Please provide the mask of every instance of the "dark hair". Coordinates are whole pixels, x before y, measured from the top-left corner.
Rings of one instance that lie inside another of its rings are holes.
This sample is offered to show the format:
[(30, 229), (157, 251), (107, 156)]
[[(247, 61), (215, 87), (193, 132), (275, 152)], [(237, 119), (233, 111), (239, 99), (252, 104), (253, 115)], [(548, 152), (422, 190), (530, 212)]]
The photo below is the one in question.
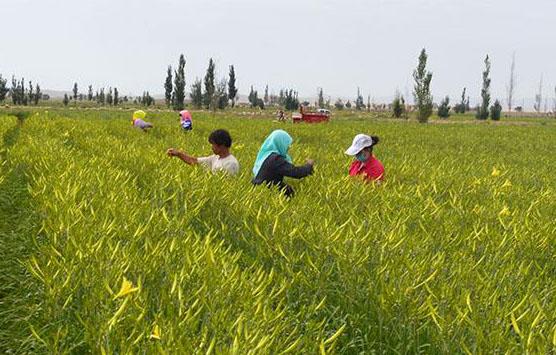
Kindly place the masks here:
[(374, 136), (374, 134), (371, 138), (373, 142), (374, 143), (370, 146), (364, 148), (364, 149), (368, 149), (371, 154), (373, 150), (373, 147), (377, 145), (379, 142), (380, 141), (378, 136)]
[(223, 129), (219, 129), (214, 131), (209, 135), (208, 141), (212, 144), (223, 146), (230, 148), (232, 144), (232, 140), (230, 135), (228, 131)]

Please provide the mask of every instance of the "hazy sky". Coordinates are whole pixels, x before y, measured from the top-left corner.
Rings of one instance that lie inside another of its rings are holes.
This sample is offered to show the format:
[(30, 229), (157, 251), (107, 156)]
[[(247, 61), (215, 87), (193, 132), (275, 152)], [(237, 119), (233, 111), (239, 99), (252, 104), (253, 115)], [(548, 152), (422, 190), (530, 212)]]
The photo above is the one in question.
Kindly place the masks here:
[(432, 87), (436, 102), (446, 94), (457, 100), (464, 86), (473, 97), (479, 97), (484, 56), (488, 53), (492, 61), (492, 97), (505, 98), (512, 53), (516, 55), (517, 99), (535, 96), (542, 73), (544, 78), (544, 94), (552, 100), (556, 83), (556, 0), (288, 0), (125, 1), (121, 0), (60, 1), (46, 0), (0, 0), (0, 16), (3, 34), (0, 40), (0, 73), (11, 78), (12, 74), (39, 82), (44, 89), (69, 90), (76, 80), (84, 91), (86, 86), (116, 86), (124, 93), (162, 93), (167, 66), (176, 64), (180, 53), (185, 54), (187, 90), (195, 78), (203, 76), (210, 57), (215, 59), (219, 76), (227, 76), (228, 66), (234, 64), (241, 94), (247, 94), (251, 84), (262, 93), (266, 84), (277, 92), (280, 87), (294, 87), (303, 96), (316, 96), (317, 87), (323, 87), (326, 96), (354, 97), (358, 86), (365, 97), (369, 94), (378, 101), (392, 95), (397, 89), (404, 93), (412, 88), (412, 74), (420, 49), (425, 47), (429, 55), (429, 67), (434, 73)]

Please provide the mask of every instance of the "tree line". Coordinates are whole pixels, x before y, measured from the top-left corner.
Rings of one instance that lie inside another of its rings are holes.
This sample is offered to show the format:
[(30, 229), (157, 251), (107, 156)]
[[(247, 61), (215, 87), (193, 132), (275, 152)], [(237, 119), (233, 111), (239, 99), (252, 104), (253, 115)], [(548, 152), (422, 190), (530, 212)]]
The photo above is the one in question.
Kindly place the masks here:
[[(234, 107), (239, 96), (239, 92), (234, 65), (228, 66), (228, 76), (217, 80), (216, 75), (216, 66), (213, 59), (210, 57), (204, 78), (196, 78), (190, 87), (189, 98), (192, 106), (197, 109), (201, 108), (215, 110), (220, 109), (224, 109), (229, 106)], [(182, 110), (185, 106), (185, 89), (186, 85), (185, 78), (185, 69), (186, 61), (182, 53), (179, 58), (177, 69), (173, 70), (171, 65), (167, 66), (166, 77), (164, 82), (165, 98), (166, 105), (176, 110)], [(259, 97), (259, 93), (251, 86), (248, 97), (249, 103), (252, 108), (256, 107), (262, 109), (269, 105), (277, 106), (283, 106), (288, 110), (295, 110), (299, 108), (300, 104), (298, 96), (298, 92), (292, 89), (281, 89), (278, 95), (270, 93), (266, 85), (263, 98)]]
[[(199, 109), (224, 109), (229, 106), (234, 107), (239, 95), (235, 70), (234, 66), (230, 64), (227, 77), (216, 79), (216, 66), (214, 60), (210, 58), (204, 78), (196, 78), (190, 87), (189, 97), (192, 107)], [(420, 122), (427, 122), (434, 108), (431, 86), (433, 75), (426, 67), (428, 56), (424, 47), (420, 53), (417, 66), (413, 72), (414, 85), (413, 89), (414, 107), (417, 112), (417, 117)], [(155, 105), (155, 99), (145, 90), (141, 96), (131, 97), (121, 97), (117, 87), (101, 88), (93, 92), (92, 85), (89, 85), (87, 94), (79, 93), (78, 84), (74, 83), (70, 94), (64, 94), (63, 102), (66, 106), (72, 101), (91, 101), (101, 105), (112, 106), (131, 101), (146, 106)], [(24, 78), (17, 80), (13, 75), (10, 88), (7, 81), (0, 73), (0, 102), (4, 102), (9, 95), (14, 105), (38, 105), (40, 100), (48, 100), (49, 96), (42, 93), (39, 84), (34, 85), (30, 80), (27, 85)], [(176, 110), (185, 108), (186, 90), (185, 72), (186, 60), (182, 53), (175, 71), (169, 64), (164, 84), (166, 105)], [(290, 88), (281, 89), (277, 95), (270, 92), (266, 84), (263, 97), (259, 97), (259, 92), (251, 86), (248, 98), (251, 107), (263, 109), (268, 106), (276, 106), (283, 107), (287, 110), (297, 110), (300, 105), (309, 105), (309, 102), (300, 102), (298, 92)], [(491, 80), (490, 76), (491, 62), (488, 54), (484, 61), (485, 68), (482, 74), (481, 101), (476, 107), (476, 118), (480, 120), (500, 120), (502, 106), (498, 98), (492, 104), (490, 90)], [(437, 113), (440, 118), (448, 118), (452, 111), (462, 114), (471, 110), (467, 88), (463, 88), (460, 101), (450, 107), (450, 98), (446, 95), (437, 106)], [(339, 97), (333, 105), (337, 110), (352, 109), (361, 110), (387, 106), (372, 104), (369, 94), (366, 102), (359, 88), (353, 103), (349, 100), (344, 103)], [(515, 74), (515, 54), (512, 58), (509, 83), (506, 88), (508, 111), (522, 111), (522, 106), (514, 107), (516, 81)], [(408, 117), (409, 106), (404, 96), (397, 92), (390, 106), (393, 117)], [(548, 111), (548, 97), (543, 95), (543, 75), (541, 74), (538, 90), (535, 96), (534, 110), (541, 113), (544, 99), (544, 111)], [(318, 100), (314, 106), (332, 108), (330, 97), (325, 101), (323, 89), (318, 88)], [(553, 110), (556, 114), (556, 86), (554, 92)]]
[[(235, 70), (233, 65), (229, 66), (228, 78), (216, 79), (216, 65), (211, 57), (203, 80), (197, 77), (191, 86), (189, 94), (192, 106), (197, 109), (202, 108), (215, 110), (218, 109), (226, 109), (230, 104), (233, 108), (238, 97), (238, 90), (236, 84), (236, 79)], [(186, 61), (184, 55), (180, 55), (178, 65), (176, 70), (172, 70), (171, 64), (168, 66), (166, 78), (164, 82), (165, 98), (166, 105), (176, 110), (182, 110), (185, 106), (186, 85), (185, 76), (185, 69)]]
[(42, 98), (48, 99), (48, 95), (43, 95), (39, 84), (33, 85), (32, 81), (28, 81), (28, 86), (27, 86), (24, 78), (18, 80), (12, 75), (11, 86), (9, 89), (7, 83), (9, 82), (0, 73), (0, 102), (4, 102), (9, 94), (14, 105), (37, 105)]
[[(433, 112), (434, 106), (431, 85), (433, 73), (426, 69), (428, 56), (424, 47), (420, 53), (417, 66), (413, 72), (414, 85), (413, 89), (414, 107), (417, 112), (417, 117), (420, 122), (427, 122)], [(490, 76), (491, 62), (487, 54), (484, 62), (485, 68), (482, 74), (481, 101), (475, 108), (476, 114), (476, 119), (483, 120), (490, 118), (494, 120), (499, 120), (503, 109), (499, 99), (492, 101), (490, 90), (491, 80)], [(463, 88), (460, 101), (453, 106), (450, 106), (450, 99), (448, 95), (442, 99), (437, 107), (437, 113), (440, 118), (448, 118), (452, 112), (463, 114), (471, 110), (470, 103), (470, 98), (467, 92), (467, 88)], [(369, 95), (365, 104), (363, 96), (358, 87), (356, 98), (353, 103), (349, 100), (344, 103), (341, 98), (337, 99), (333, 106), (340, 111), (345, 108), (359, 110), (375, 108), (386, 108), (388, 105), (378, 105), (372, 104)], [(521, 106), (514, 107), (516, 81), (515, 76), (515, 54), (512, 58), (509, 83), (506, 88), (508, 111), (523, 111)], [(392, 116), (398, 118), (404, 116), (408, 119), (408, 112), (410, 108), (407, 104), (404, 96), (397, 92), (389, 107), (392, 111)], [(543, 76), (541, 75), (538, 91), (535, 97), (534, 108), (536, 112), (541, 113), (544, 98), (544, 112), (548, 112), (548, 97), (543, 96)], [(318, 101), (315, 106), (331, 108), (330, 100), (325, 102), (322, 87), (318, 92)], [(556, 86), (554, 87), (553, 112), (556, 116)], [(250, 99), (251, 106), (256, 106)]]
[(252, 108), (257, 107), (264, 110), (266, 106), (279, 106), (283, 107), (287, 110), (298, 110), (301, 104), (298, 96), (298, 92), (293, 89), (285, 88), (280, 90), (278, 96), (273, 93), (269, 93), (268, 85), (266, 85), (263, 98), (259, 98), (257, 89), (256, 91), (251, 85), (250, 92), (248, 98), (249, 103)]
[(144, 91), (142, 96), (130, 97), (126, 95), (122, 97), (116, 87), (109, 87), (107, 90), (103, 87), (94, 91), (92, 85), (88, 85), (86, 94), (79, 92), (79, 87), (77, 82), (75, 82), (69, 96), (66, 92), (62, 101), (65, 106), (68, 106), (72, 100), (77, 104), (78, 101), (85, 101), (94, 102), (102, 106), (116, 106), (123, 103), (132, 102), (135, 104), (141, 104), (145, 106), (150, 106), (155, 104), (155, 99), (150, 95), (149, 91)]
[[(415, 102), (419, 112), (418, 115), (419, 122), (426, 122), (432, 113), (432, 96), (430, 92), (430, 82), (432, 79), (432, 73), (425, 70), (427, 58), (425, 49), (422, 49), (419, 59), (419, 63), (413, 74), (415, 82), (414, 91)], [(488, 53), (484, 60), (484, 70), (482, 73), (481, 102), (475, 108), (476, 113), (475, 117), (479, 120), (486, 120), (490, 117), (493, 120), (499, 120), (503, 109), (500, 100), (496, 99), (491, 105), (491, 95), (490, 90), (491, 80), (490, 76), (491, 62)], [(510, 78), (506, 87), (507, 95), (506, 99), (508, 111), (514, 110), (520, 112), (523, 108), (520, 106), (514, 107), (516, 81), (515, 72), (515, 55), (513, 54), (510, 69)], [(467, 88), (464, 88), (462, 94), (460, 102), (454, 106), (455, 113), (464, 113), (470, 110), (469, 97), (466, 93)], [(440, 103), (438, 110), (438, 116), (442, 118), (446, 118), (450, 116), (451, 107), (449, 105), (450, 98), (447, 95)], [(534, 109), (538, 113), (542, 112), (543, 94), (542, 96), (543, 82), (543, 77), (541, 73), (538, 92), (535, 97)], [(554, 88), (553, 112), (556, 116), (556, 85)], [(548, 112), (548, 98), (544, 96), (544, 112)], [(395, 112), (395, 116), (400, 116)]]

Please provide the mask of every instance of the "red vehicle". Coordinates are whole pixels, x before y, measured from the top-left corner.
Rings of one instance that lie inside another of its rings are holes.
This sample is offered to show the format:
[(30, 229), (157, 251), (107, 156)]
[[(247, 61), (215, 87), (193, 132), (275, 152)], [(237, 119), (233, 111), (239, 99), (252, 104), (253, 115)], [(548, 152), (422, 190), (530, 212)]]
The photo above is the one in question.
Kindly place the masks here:
[(292, 115), (293, 122), (295, 123), (304, 122), (309, 123), (313, 123), (328, 122), (330, 115), (330, 111), (325, 109), (320, 109), (316, 112), (305, 112), (305, 107), (301, 106), (300, 110), (300, 114), (296, 114)]

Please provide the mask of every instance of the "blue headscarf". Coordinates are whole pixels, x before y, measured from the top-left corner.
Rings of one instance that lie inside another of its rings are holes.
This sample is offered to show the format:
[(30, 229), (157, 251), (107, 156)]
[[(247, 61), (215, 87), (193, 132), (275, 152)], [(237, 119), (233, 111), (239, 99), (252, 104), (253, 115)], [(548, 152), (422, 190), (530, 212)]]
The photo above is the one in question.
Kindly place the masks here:
[(274, 130), (266, 139), (262, 145), (257, 155), (255, 163), (253, 169), (254, 176), (256, 177), (261, 167), (268, 156), (274, 153), (278, 154), (285, 158), (288, 163), (292, 163), (292, 158), (288, 155), (287, 151), (293, 140), (291, 136), (286, 132), (282, 130)]

